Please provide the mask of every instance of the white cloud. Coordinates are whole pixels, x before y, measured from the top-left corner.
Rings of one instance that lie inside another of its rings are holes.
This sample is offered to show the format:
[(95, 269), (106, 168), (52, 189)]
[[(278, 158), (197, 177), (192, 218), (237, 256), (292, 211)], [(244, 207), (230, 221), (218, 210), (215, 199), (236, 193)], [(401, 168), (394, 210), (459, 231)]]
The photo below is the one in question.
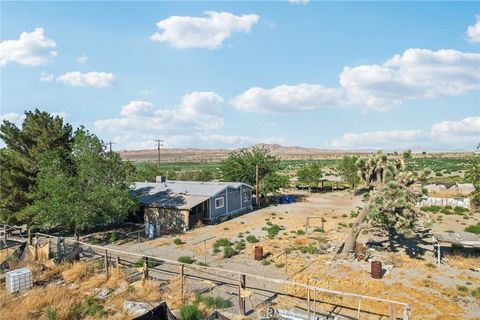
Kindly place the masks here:
[(238, 16), (228, 12), (222, 12), (208, 11), (204, 13), (208, 16), (206, 17), (173, 16), (160, 21), (156, 24), (159, 30), (149, 38), (153, 41), (168, 42), (172, 47), (179, 48), (200, 48), (215, 49), (221, 47), (222, 43), (235, 32), (241, 32), (246, 33), (250, 32), (252, 26), (258, 22), (260, 16), (253, 14), (249, 14)]
[(300, 4), (305, 5), (309, 3), (309, 0), (289, 0), (287, 1), (293, 4)]
[(423, 49), (408, 49), (401, 54), (394, 56), (380, 65), (362, 65), (351, 68), (346, 66), (340, 75), (340, 86), (336, 88), (330, 88), (315, 84), (282, 85), (269, 89), (253, 87), (233, 99), (232, 103), (236, 108), (250, 112), (293, 112), (316, 109), (328, 106), (355, 106), (372, 109), (387, 110), (402, 103), (407, 100), (435, 98), (445, 96), (457, 96), (480, 88), (480, 53), (465, 53), (454, 50), (444, 50), (434, 51)]
[(0, 65), (4, 66), (10, 62), (15, 62), (20, 64), (33, 66), (40, 65), (47, 63), (49, 59), (58, 55), (58, 52), (52, 49), (56, 47), (56, 42), (46, 37), (42, 28), (37, 28), (31, 32), (22, 32), (18, 40), (5, 40), (0, 43)]
[(132, 101), (128, 104), (122, 107), (119, 118), (100, 120), (96, 121), (95, 126), (100, 130), (112, 132), (123, 132), (127, 131), (148, 133), (155, 132), (163, 135), (202, 132), (219, 128), (223, 125), (223, 118), (221, 115), (221, 106), (223, 99), (218, 95), (213, 92), (193, 92), (183, 97), (180, 105), (174, 108), (157, 108), (151, 102), (145, 101)]
[(110, 73), (102, 72), (92, 72), (82, 73), (78, 71), (73, 72), (69, 72), (65, 74), (58, 77), (57, 81), (69, 86), (93, 87), (100, 88), (110, 87), (114, 82), (115, 78), (114, 74)]
[(466, 34), (467, 36), (468, 41), (472, 43), (480, 43), (480, 15), (476, 15), (476, 22), (474, 25), (470, 26), (468, 26)]
[(405, 149), (417, 147), (433, 148), (451, 150), (456, 150), (460, 149), (473, 150), (480, 141), (480, 116), (465, 118), (459, 121), (446, 121), (433, 124), (429, 130), (401, 130), (379, 131), (355, 133), (347, 133), (337, 139), (330, 141), (329, 144), (332, 148), (349, 150), (362, 149), (384, 149), (388, 150), (397, 149)]
[(232, 104), (237, 108), (245, 111), (262, 113), (275, 112), (285, 112), (302, 111), (316, 109), (322, 106), (327, 106), (336, 105), (345, 100), (342, 90), (334, 88), (328, 88), (320, 85), (304, 84), (296, 85), (282, 85), (269, 89), (265, 89), (258, 87), (251, 88), (246, 91), (232, 100)]
[(12, 112), (8, 113), (2, 114), (0, 116), (0, 121), (2, 122), (5, 120), (13, 123), (18, 124), (25, 118), (25, 114), (20, 114)]
[(38, 80), (42, 82), (49, 82), (53, 81), (54, 77), (54, 75), (46, 72), (47, 71), (43, 71), (40, 76)]
[(86, 54), (84, 52), (81, 56), (76, 59), (76, 62), (80, 64), (85, 64), (87, 62), (88, 58)]

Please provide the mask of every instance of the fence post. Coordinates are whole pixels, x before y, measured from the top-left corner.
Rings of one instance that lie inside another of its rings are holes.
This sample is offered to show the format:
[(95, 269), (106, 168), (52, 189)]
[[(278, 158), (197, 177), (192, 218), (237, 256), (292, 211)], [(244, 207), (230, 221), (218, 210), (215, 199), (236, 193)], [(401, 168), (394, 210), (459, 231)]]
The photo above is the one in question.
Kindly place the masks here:
[(120, 267), (120, 258), (117, 254), (116, 259), (116, 266), (118, 270)]
[(184, 303), (184, 266), (185, 268), (184, 264), (181, 264), (180, 267), (181, 286), (181, 298), (182, 306)]
[(31, 228), (28, 228), (28, 244), (31, 245), (32, 245), (32, 241), (33, 241), (31, 232)]
[(104, 264), (105, 269), (105, 273), (107, 280), (109, 277), (109, 272), (108, 257), (108, 253), (107, 249), (105, 249)]
[(147, 257), (143, 257), (143, 262), (142, 279), (142, 284), (148, 277), (148, 259)]
[(307, 315), (307, 319), (310, 320), (311, 317), (310, 312), (311, 308), (310, 303), (310, 288), (307, 288), (307, 310), (308, 308)]
[(410, 319), (410, 315), (411, 309), (410, 305), (406, 305), (405, 307), (404, 305), (404, 309), (403, 320), (408, 320)]
[(34, 260), (37, 261), (38, 259), (38, 234), (35, 235), (34, 254)]
[(243, 274), (240, 275), (239, 286), (239, 293), (238, 291), (239, 297), (239, 312), (241, 315), (245, 315), (245, 298), (242, 297), (242, 294), (246, 286), (246, 276)]
[(390, 303), (389, 306), (390, 319), (393, 320), (395, 320), (395, 312), (396, 314), (395, 305), (392, 303)]

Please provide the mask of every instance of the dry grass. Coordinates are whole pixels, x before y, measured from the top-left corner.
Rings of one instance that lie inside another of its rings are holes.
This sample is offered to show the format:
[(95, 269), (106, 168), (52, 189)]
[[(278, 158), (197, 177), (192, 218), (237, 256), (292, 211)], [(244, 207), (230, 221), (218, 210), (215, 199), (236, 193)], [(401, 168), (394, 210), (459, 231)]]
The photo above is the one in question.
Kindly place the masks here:
[[(300, 274), (294, 277), (294, 281), (302, 283), (308, 283), (318, 287), (344, 291), (372, 296), (382, 296), (390, 299), (407, 303), (412, 306), (416, 319), (433, 319), (437, 316), (442, 315), (461, 318), (462, 310), (459, 305), (450, 298), (455, 294), (453, 290), (444, 288), (437, 284), (431, 283), (428, 289), (418, 289), (407, 286), (402, 279), (392, 285), (388, 285), (381, 281), (371, 279), (368, 274), (351, 270), (345, 266), (336, 266), (336, 270), (341, 271), (334, 276), (317, 272)], [(356, 307), (359, 299), (355, 299), (328, 294), (317, 294), (317, 298), (330, 304), (336, 304), (353, 307)], [(378, 302), (362, 300), (362, 309), (382, 314), (388, 314), (388, 305)], [(304, 297), (308, 296), (306, 290), (296, 286), (287, 286), (286, 291), (297, 296)], [(441, 290), (436, 294), (430, 294), (432, 289)], [(398, 307), (397, 313), (400, 317), (401, 311)]]
[(42, 319), (45, 307), (52, 307), (57, 313), (57, 317), (59, 320), (64, 319), (69, 319), (69, 313), (73, 306), (80, 300), (78, 293), (68, 289), (64, 286), (53, 285), (46, 288), (35, 288), (22, 295), (17, 296), (5, 295), (0, 299), (2, 301), (0, 311), (0, 319)]
[(459, 255), (449, 255), (447, 256), (448, 260), (448, 265), (461, 269), (480, 268), (480, 259), (477, 257), (466, 257)]
[(70, 283), (74, 283), (72, 282), (78, 283), (84, 281), (94, 274), (95, 270), (95, 264), (92, 262), (76, 262), (72, 264), (71, 263), (71, 267), (62, 272), (62, 276), (65, 282)]

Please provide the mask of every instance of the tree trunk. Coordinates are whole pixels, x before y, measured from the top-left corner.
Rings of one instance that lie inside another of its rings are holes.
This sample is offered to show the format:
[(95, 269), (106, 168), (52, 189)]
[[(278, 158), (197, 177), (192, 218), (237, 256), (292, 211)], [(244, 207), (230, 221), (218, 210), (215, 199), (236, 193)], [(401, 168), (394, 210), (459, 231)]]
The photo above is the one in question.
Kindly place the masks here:
[(357, 239), (361, 231), (364, 227), (364, 226), (363, 222), (367, 215), (369, 211), (368, 208), (369, 208), (368, 204), (365, 204), (361, 212), (357, 217), (356, 221), (353, 225), (344, 243), (343, 249), (342, 250), (339, 255), (343, 258), (347, 257), (347, 256), (350, 252), (354, 251)]

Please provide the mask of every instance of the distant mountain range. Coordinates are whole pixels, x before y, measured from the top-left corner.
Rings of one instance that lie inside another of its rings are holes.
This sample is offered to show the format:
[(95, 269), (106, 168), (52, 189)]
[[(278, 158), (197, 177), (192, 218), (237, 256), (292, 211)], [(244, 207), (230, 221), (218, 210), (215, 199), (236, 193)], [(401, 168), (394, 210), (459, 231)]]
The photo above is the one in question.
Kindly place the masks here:
[[(296, 146), (284, 146), (277, 144), (265, 144), (261, 143), (248, 147), (262, 147), (268, 149), (272, 153), (284, 160), (304, 160), (327, 159), (336, 159), (348, 154), (356, 154), (360, 155), (373, 152), (377, 150), (336, 150), (312, 148), (308, 148)], [(167, 148), (161, 150), (161, 162), (217, 162), (226, 159), (229, 153), (236, 151), (231, 149), (219, 149), (181, 148)], [(153, 162), (157, 161), (158, 154), (156, 149), (144, 150), (118, 151), (123, 159), (138, 162)], [(470, 152), (464, 150), (452, 151), (434, 150), (419, 146), (415, 146), (411, 150), (416, 153), (420, 153), (424, 152), (431, 153), (457, 153), (461, 154)], [(392, 150), (385, 152), (394, 152)]]

